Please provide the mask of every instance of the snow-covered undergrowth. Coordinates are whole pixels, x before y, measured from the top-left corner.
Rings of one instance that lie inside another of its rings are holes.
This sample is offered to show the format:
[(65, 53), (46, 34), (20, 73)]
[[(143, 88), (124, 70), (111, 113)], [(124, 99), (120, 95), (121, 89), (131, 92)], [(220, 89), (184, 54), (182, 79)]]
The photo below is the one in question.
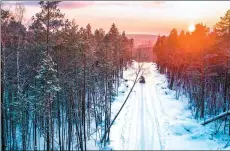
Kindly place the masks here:
[[(227, 142), (230, 137), (226, 135), (221, 135), (215, 136), (212, 123), (206, 126), (202, 126), (199, 121), (195, 120), (188, 106), (188, 99), (184, 96), (180, 97), (180, 99), (176, 99), (175, 91), (171, 90), (167, 88), (167, 83), (166, 76), (160, 74), (156, 69), (155, 63), (153, 66), (155, 74), (153, 78), (157, 81), (156, 85), (156, 89), (158, 93), (158, 98), (162, 103), (163, 107), (167, 114), (167, 120), (169, 121), (169, 125), (168, 130), (169, 128), (170, 135), (167, 140), (167, 149), (171, 149), (198, 150), (205, 150), (209, 149), (214, 150), (219, 149), (223, 149)], [(224, 148), (228, 150), (230, 148)]]

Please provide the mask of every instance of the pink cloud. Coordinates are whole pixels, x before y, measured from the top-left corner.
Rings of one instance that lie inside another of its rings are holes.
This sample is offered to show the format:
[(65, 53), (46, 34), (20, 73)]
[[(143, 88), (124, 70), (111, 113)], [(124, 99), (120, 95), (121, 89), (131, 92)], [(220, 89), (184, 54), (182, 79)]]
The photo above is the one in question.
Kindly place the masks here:
[(136, 5), (147, 6), (151, 7), (152, 5), (152, 7), (162, 5), (160, 4), (166, 3), (161, 1), (156, 1), (148, 2), (144, 1), (140, 3), (141, 2), (135, 3), (137, 2), (127, 2), (117, 1), (119, 2), (111, 1), (112, 2), (108, 1), (63, 1), (60, 5), (59, 4), (60, 8), (65, 9), (70, 9), (81, 8), (90, 6), (94, 5), (103, 6), (115, 5), (120, 6), (128, 6), (133, 4)]
[(147, 6), (152, 7), (161, 5), (165, 3), (164, 1), (142, 1), (144, 2), (138, 1), (132, 1), (134, 2), (130, 1), (124, 1), (126, 2), (122, 1), (117, 2), (113, 1), (100, 1), (102, 2), (97, 2), (97, 4), (102, 5), (110, 5), (125, 6), (134, 5), (145, 6), (143, 7)]
[(69, 1), (62, 1), (64, 2), (60, 3), (60, 8), (65, 9), (70, 9), (81, 8), (90, 6), (95, 4), (95, 2), (91, 1), (74, 1), (76, 2), (72, 1), (73, 2)]

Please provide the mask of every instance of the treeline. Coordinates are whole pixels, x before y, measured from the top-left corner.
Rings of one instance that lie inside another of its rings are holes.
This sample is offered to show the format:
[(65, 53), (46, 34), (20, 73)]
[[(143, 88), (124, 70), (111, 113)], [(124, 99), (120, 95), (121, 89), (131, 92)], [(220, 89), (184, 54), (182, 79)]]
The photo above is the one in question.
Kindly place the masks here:
[(230, 10), (228, 10), (224, 17), (221, 17), (220, 21), (215, 25), (212, 31), (201, 23), (195, 25), (196, 29), (192, 32), (187, 32), (181, 31), (179, 34), (176, 29), (173, 29), (168, 36), (159, 36), (153, 48), (157, 56), (157, 65), (161, 73), (167, 74), (168, 80), (168, 85), (170, 89), (176, 90), (177, 97), (185, 93), (190, 100), (190, 106), (196, 118), (204, 119), (226, 111), (230, 109)]
[[(84, 28), (78, 26), (75, 21), (68, 21), (58, 7), (59, 1), (40, 1), (41, 11), (31, 18), (31, 24), (27, 27), (21, 23), (25, 9), (23, 5), (17, 4), (14, 13), (1, 8), (1, 68), (1, 112), (1, 122), (2, 132), (1, 136), (2, 150), (87, 150), (87, 140), (92, 139), (90, 135), (95, 134), (95, 143), (98, 143), (101, 137), (108, 128), (111, 121), (111, 103), (118, 90), (120, 80), (123, 76), (123, 68), (127, 67), (131, 60), (131, 51), (133, 47), (133, 39), (128, 39), (123, 31), (121, 35), (114, 23), (107, 34), (103, 29), (98, 29), (93, 32), (89, 24)], [(103, 144), (109, 141), (109, 132)]]
[(142, 42), (144, 43), (138, 45), (133, 49), (132, 54), (132, 59), (138, 62), (152, 62), (154, 58), (152, 51), (153, 44), (150, 42), (144, 42), (146, 43)]

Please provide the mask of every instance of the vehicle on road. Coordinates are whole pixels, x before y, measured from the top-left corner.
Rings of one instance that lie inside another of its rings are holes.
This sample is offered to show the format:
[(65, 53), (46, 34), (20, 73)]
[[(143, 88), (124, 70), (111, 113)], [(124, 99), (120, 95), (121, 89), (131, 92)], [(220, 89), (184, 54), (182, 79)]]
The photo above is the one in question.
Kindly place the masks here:
[(141, 75), (139, 82), (140, 83), (145, 83), (145, 78), (142, 76)]

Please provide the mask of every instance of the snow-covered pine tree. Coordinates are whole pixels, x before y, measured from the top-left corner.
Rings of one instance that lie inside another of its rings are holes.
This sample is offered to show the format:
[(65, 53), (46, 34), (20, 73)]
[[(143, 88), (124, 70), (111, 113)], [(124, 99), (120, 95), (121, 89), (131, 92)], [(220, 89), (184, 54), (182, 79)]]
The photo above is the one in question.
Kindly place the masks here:
[(50, 139), (53, 139), (52, 134), (51, 123), (53, 119), (53, 110), (54, 110), (53, 106), (55, 99), (56, 93), (61, 89), (59, 85), (59, 81), (57, 77), (56, 63), (53, 61), (51, 56), (44, 51), (42, 51), (42, 61), (40, 67), (37, 72), (36, 81), (37, 100), (36, 104), (36, 108), (39, 110), (40, 116), (44, 117), (45, 127), (45, 131), (44, 131), (46, 135), (46, 140), (47, 150), (51, 149), (50, 148)]

